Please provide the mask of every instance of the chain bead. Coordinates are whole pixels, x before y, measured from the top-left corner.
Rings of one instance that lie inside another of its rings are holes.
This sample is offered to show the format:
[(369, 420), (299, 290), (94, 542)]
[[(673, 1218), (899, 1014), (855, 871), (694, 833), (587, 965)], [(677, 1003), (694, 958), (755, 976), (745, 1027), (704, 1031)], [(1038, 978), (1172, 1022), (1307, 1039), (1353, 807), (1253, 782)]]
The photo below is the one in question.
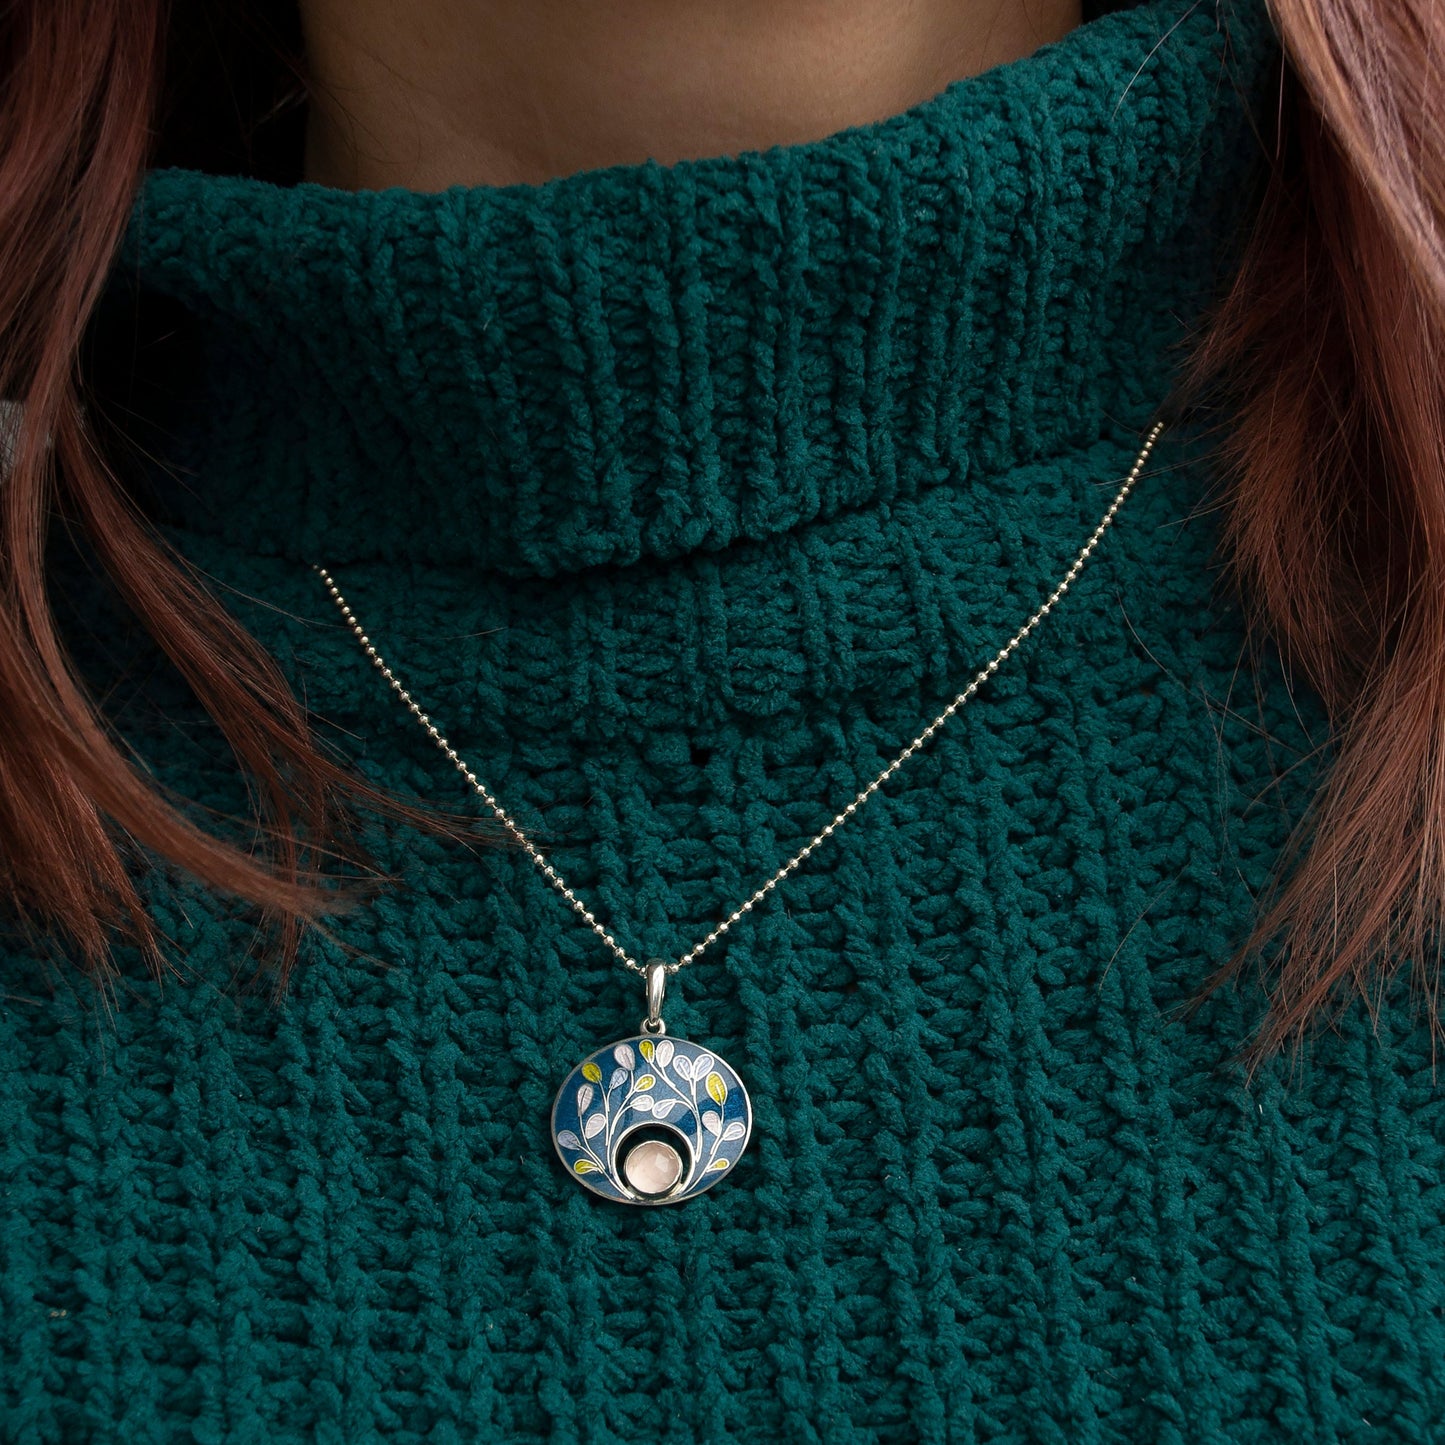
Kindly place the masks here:
[[(779, 885), (846, 821), (954, 715), (1045, 618), (1074, 581), (1138, 479), (1165, 425), (1156, 421), (1118, 493), (1060, 581), (1035, 612), (939, 714), (837, 814), (819, 832), (717, 926), (677, 960), (666, 965), (666, 973), (674, 974), (697, 958)], [(560, 875), (451, 746), (444, 735), (401, 684), (365, 632), (331, 574), (322, 565), (312, 566), (365, 654), (440, 749), (567, 902), (621, 963), (644, 976), (648, 970), (631, 957), (574, 893)]]

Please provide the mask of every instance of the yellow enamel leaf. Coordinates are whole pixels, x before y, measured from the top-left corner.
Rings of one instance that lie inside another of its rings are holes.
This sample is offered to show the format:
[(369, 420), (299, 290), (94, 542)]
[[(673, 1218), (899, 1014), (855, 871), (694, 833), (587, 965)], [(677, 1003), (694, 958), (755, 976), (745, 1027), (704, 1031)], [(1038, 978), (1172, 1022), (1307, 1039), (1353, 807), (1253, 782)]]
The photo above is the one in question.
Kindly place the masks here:
[(580, 1174), (585, 1174), (596, 1171), (597, 1167), (593, 1162), (585, 1159), (579, 1159), (573, 1163), (574, 1171)]
[(600, 1084), (602, 1076), (600, 1067), (594, 1062), (590, 1061), (583, 1065), (582, 1072), (585, 1078), (595, 1084)]
[(712, 1072), (707, 1075), (706, 1084), (707, 1092), (716, 1103), (721, 1106), (727, 1098), (727, 1086), (718, 1072)]
[(644, 1074), (636, 1080), (635, 1087), (636, 1091), (644, 1091), (653, 1088), (656, 1082), (655, 1077), (650, 1074)]
[(725, 1159), (719, 1159), (709, 1166), (710, 1171), (716, 1171), (723, 1170), (729, 1167), (730, 1161)]
[(644, 1040), (639, 1043), (639, 1050), (644, 1060), (650, 1064), (654, 1058), (655, 1046), (651, 1040)]

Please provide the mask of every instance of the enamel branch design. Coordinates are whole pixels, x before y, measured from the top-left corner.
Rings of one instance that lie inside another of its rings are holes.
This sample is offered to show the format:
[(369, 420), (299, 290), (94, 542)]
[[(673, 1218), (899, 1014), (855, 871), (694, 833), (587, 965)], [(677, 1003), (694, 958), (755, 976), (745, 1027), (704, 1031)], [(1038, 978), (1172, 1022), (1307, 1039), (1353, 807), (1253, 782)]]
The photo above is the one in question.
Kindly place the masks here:
[(558, 1153), (571, 1174), (595, 1193), (620, 1203), (651, 1204), (678, 1202), (704, 1192), (728, 1173), (746, 1148), (753, 1120), (750, 1102), (738, 1074), (719, 1055), (687, 1040), (640, 1035), (608, 1045), (581, 1062), (562, 1083), (552, 1110), (552, 1134)]

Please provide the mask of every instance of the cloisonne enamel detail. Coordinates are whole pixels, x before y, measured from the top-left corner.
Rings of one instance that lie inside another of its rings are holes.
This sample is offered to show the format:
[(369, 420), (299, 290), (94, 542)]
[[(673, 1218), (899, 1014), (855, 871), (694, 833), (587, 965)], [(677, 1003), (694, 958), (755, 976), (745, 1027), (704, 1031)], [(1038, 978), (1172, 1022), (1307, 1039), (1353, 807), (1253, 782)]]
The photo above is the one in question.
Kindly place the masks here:
[[(753, 1120), (747, 1093), (735, 1070), (714, 1053), (688, 1041), (641, 1034), (606, 1046), (579, 1064), (565, 1079), (554, 1102), (551, 1124), (555, 1146), (570, 1175), (594, 1193), (617, 1202), (648, 1205), (678, 1202), (702, 1193), (726, 1176), (746, 1148)], [(647, 1180), (656, 1192), (635, 1188), (637, 1179)], [(673, 1163), (679, 1166), (675, 1181), (666, 1182)]]

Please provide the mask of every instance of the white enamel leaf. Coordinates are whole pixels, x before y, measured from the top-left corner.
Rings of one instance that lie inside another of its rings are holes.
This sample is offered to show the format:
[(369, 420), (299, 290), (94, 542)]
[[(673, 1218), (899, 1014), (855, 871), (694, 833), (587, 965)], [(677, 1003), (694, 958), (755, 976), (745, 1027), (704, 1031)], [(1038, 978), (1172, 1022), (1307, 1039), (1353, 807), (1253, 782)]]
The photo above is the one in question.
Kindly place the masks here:
[(665, 1068), (672, 1062), (674, 1055), (674, 1043), (669, 1039), (663, 1038), (656, 1043), (655, 1061), (660, 1067)]
[(584, 1137), (590, 1139), (594, 1137), (604, 1129), (606, 1124), (606, 1117), (601, 1113), (596, 1113), (586, 1120), (584, 1127)]
[(595, 1090), (593, 1084), (585, 1083), (579, 1087), (577, 1094), (576, 1105), (579, 1117), (586, 1112), (594, 1096)]
[(721, 1118), (718, 1112), (711, 1110), (703, 1112), (702, 1122), (706, 1130), (714, 1134), (720, 1134), (722, 1127)]
[(712, 1067), (714, 1062), (714, 1056), (708, 1053), (702, 1053), (693, 1060), (690, 1066), (691, 1072), (689, 1078), (702, 1079)]
[(614, 1057), (616, 1061), (624, 1070), (631, 1071), (635, 1066), (635, 1056), (629, 1044), (623, 1043), (616, 1046), (614, 1050)]
[(679, 1105), (679, 1101), (675, 1099), (663, 1099), (655, 1102), (653, 1109), (654, 1118), (664, 1119)]
[(634, 1098), (631, 1102), (631, 1108), (638, 1113), (654, 1113), (654, 1100), (649, 1096), (644, 1094)]
[(745, 1125), (740, 1121), (735, 1121), (727, 1126), (722, 1135), (722, 1139), (726, 1142), (742, 1138), (746, 1132)]

